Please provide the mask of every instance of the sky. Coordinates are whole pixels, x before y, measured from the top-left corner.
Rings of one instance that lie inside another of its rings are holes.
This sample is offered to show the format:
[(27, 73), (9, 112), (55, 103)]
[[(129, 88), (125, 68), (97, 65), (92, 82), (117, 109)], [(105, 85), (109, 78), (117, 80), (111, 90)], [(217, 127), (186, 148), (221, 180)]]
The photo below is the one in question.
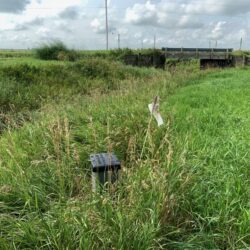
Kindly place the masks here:
[[(248, 49), (250, 45), (250, 0), (144, 0), (108, 0), (109, 32), (109, 38), (110, 48), (118, 48), (118, 35), (120, 33), (121, 47), (136, 48), (152, 48), (154, 43), (154, 35), (156, 38), (156, 47), (217, 47), (221, 47), (239, 49), (241, 37), (243, 41), (243, 48)], [(96, 49), (105, 49), (106, 45), (105, 38), (105, 0), (0, 0), (0, 49), (23, 49), (32, 48), (60, 40), (70, 48), (91, 50)]]

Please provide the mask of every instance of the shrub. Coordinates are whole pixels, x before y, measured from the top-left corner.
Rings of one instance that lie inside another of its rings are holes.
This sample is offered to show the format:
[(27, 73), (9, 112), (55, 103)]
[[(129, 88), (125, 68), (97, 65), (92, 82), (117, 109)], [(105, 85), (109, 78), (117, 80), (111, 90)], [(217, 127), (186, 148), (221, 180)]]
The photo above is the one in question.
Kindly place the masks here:
[(44, 45), (41, 47), (36, 49), (36, 54), (39, 59), (46, 60), (51, 60), (70, 61), (75, 61), (78, 57), (77, 53), (75, 51), (71, 50), (70, 50), (61, 42), (56, 42), (48, 45)]

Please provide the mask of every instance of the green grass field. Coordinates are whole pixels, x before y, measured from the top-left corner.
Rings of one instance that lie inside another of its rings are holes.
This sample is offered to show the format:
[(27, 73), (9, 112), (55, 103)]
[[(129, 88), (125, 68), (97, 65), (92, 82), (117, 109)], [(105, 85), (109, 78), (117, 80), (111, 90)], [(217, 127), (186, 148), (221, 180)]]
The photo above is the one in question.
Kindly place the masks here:
[[(250, 248), (250, 95), (250, 69), (237, 69), (206, 71), (200, 72), (197, 64), (181, 65), (173, 72), (153, 69), (129, 67), (113, 60), (93, 57), (74, 62), (41, 61), (28, 56), (20, 59), (0, 60), (0, 249), (185, 249), (246, 249)], [(122, 162), (122, 174), (119, 182), (109, 193), (95, 194), (91, 192), (91, 172), (89, 160), (90, 153), (112, 151), (116, 153)], [(150, 116), (147, 106), (157, 94), (161, 99), (161, 113), (166, 124), (158, 129), (156, 122)]]

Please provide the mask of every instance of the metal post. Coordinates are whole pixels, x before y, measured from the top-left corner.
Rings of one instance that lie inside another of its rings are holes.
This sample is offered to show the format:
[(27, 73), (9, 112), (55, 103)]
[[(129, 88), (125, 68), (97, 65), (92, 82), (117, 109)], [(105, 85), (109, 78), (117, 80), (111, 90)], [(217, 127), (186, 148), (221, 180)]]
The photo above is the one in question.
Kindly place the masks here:
[(240, 44), (240, 50), (242, 50), (243, 37), (242, 39), (241, 37)]
[(105, 0), (105, 7), (106, 21), (106, 50), (110, 49), (109, 48), (109, 35), (108, 32), (109, 34), (108, 25), (108, 7), (107, 0)]
[(121, 48), (120, 43), (120, 34), (118, 34), (118, 49), (120, 49)]

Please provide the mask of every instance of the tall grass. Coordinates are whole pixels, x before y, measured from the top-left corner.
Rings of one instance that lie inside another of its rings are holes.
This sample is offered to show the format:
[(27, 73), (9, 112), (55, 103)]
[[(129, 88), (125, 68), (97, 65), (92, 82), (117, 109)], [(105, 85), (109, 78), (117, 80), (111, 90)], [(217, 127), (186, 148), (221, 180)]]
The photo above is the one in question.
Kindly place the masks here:
[[(87, 59), (81, 62), (36, 66), (8, 66), (0, 69), (2, 82), (10, 81), (10, 85), (3, 85), (2, 99), (8, 108), (1, 111), (4, 115), (22, 114), (26, 111), (30, 112), (31, 119), (16, 127), (5, 126), (0, 137), (0, 215), (0, 245), (2, 249), (190, 249), (246, 249), (250, 245), (249, 218), (249, 195), (248, 141), (247, 136), (250, 124), (248, 117), (248, 84), (249, 72), (244, 70), (233, 70), (211, 73), (200, 72), (191, 65), (182, 66), (180, 71), (170, 72), (160, 70), (128, 67), (118, 63), (97, 59)], [(112, 193), (93, 194), (91, 190), (91, 174), (88, 160), (89, 154), (109, 150), (114, 151), (122, 161), (122, 176)], [(159, 129), (150, 117), (147, 106), (158, 93), (161, 98), (161, 111), (166, 124)], [(24, 98), (23, 104), (18, 101), (18, 95)], [(13, 98), (8, 97), (10, 92), (16, 93)], [(30, 92), (30, 97), (25, 97), (26, 92)], [(19, 90), (15, 92), (15, 83)]]

